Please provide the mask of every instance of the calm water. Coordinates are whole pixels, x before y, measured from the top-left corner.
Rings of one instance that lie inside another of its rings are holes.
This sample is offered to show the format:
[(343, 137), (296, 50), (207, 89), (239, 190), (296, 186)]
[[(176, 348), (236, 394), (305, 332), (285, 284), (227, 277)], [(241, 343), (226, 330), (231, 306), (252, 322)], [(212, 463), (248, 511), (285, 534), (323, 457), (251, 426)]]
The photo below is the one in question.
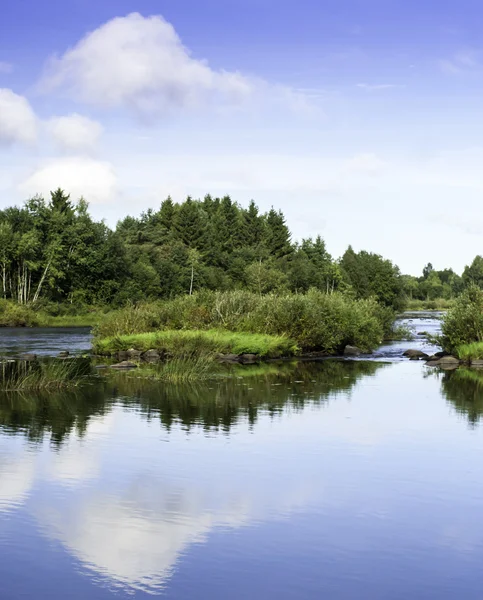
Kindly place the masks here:
[(176, 387), (156, 385), (123, 376), (91, 387), (86, 393), (39, 396), (11, 396), (0, 399), (0, 599), (9, 600), (25, 598), (62, 600), (163, 597), (167, 599), (402, 599), (481, 599), (483, 536), (481, 509), (483, 502), (483, 431), (480, 421), (483, 410), (483, 381), (478, 374), (462, 372), (434, 373), (418, 362), (326, 361), (295, 366), (287, 364), (234, 372), (236, 379), (211, 381), (205, 386)]
[(80, 327), (74, 327), (71, 328), (0, 328), (0, 356), (16, 355), (26, 353), (34, 353), (40, 356), (54, 356), (63, 351), (68, 351), (73, 353), (89, 350), (91, 342), (90, 328)]

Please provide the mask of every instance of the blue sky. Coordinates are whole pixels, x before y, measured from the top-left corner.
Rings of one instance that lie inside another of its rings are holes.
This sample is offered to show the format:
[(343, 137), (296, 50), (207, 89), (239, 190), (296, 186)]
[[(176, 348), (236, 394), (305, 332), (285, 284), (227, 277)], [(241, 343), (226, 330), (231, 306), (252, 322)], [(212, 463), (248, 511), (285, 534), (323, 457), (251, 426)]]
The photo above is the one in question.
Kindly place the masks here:
[(482, 251), (483, 143), (483, 43), (483, 6), (477, 2), (448, 3), (378, 0), (276, 2), (271, 0), (154, 1), (68, 1), (59, 3), (24, 0), (2, 6), (0, 33), (0, 207), (61, 185), (77, 196), (85, 195), (95, 216), (114, 224), (118, 218), (158, 205), (168, 193), (180, 201), (185, 195), (226, 194), (245, 205), (252, 197), (264, 210), (273, 205), (282, 209), (296, 238), (321, 234), (336, 257), (349, 245), (382, 253), (407, 271), (418, 275), (426, 261), (460, 270)]

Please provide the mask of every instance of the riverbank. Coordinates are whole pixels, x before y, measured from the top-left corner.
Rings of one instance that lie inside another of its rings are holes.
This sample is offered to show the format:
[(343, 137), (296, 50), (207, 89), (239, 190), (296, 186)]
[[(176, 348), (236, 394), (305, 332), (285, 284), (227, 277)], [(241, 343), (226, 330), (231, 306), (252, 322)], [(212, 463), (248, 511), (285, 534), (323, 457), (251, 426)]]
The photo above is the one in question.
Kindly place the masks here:
[(31, 305), (22, 305), (6, 300), (0, 299), (0, 328), (13, 327), (92, 327), (98, 324), (110, 312), (108, 308), (93, 307), (80, 309), (76, 311), (73, 308), (54, 305), (50, 307), (35, 307)]

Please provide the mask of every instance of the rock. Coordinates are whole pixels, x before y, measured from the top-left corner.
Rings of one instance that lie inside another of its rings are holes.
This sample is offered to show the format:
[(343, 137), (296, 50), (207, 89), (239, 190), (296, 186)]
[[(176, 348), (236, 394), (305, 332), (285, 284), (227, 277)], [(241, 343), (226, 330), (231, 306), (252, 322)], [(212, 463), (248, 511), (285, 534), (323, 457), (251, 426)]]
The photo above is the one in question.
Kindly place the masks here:
[(137, 350), (133, 348), (132, 348), (128, 350), (127, 353), (129, 359), (139, 360), (140, 359), (142, 354), (143, 354), (142, 351)]
[(161, 355), (160, 354), (157, 350), (151, 349), (142, 354), (141, 358), (146, 361), (151, 362), (157, 362), (161, 359)]
[(442, 365), (452, 365), (454, 364), (459, 365), (460, 363), (459, 359), (453, 356), (447, 355), (449, 356), (444, 356), (439, 359), (438, 362)]
[(33, 361), (37, 360), (37, 355), (32, 353), (26, 353), (28, 354), (24, 354), (19, 357), (21, 361), (22, 360), (29, 361)]
[(424, 331), (420, 332), (418, 332), (417, 335), (420, 336), (427, 336), (428, 334), (428, 332)]
[(220, 354), (218, 358), (222, 362), (240, 362), (240, 358), (239, 355), (233, 354)]
[(129, 356), (127, 351), (119, 351), (116, 356), (117, 356), (117, 358), (120, 362), (123, 361), (127, 360)]
[(448, 369), (448, 370), (459, 367), (460, 363), (459, 359), (453, 356), (447, 355), (442, 357), (437, 360), (431, 360), (426, 363), (427, 366), (438, 366), (444, 369)]
[(418, 356), (411, 356), (410, 359), (410, 361), (419, 361), (420, 359), (420, 357)]
[(362, 352), (359, 348), (355, 346), (347, 345), (344, 349), (344, 353), (343, 351), (344, 356), (358, 356), (363, 353)]
[(437, 361), (448, 354), (444, 352), (438, 352), (427, 358), (428, 361)]
[(257, 362), (258, 361), (258, 357), (254, 354), (242, 354), (239, 358), (240, 361), (244, 364), (253, 364)]
[(69, 351), (62, 351), (58, 353), (57, 358), (61, 358), (64, 359), (69, 357), (70, 355)]
[(407, 349), (403, 354), (403, 356), (412, 359), (429, 359), (429, 356), (425, 353), (420, 350), (416, 349)]
[(122, 362), (110, 366), (110, 368), (115, 369), (121, 369), (119, 370), (126, 369), (132, 369), (137, 368), (137, 364), (130, 361), (122, 361)]

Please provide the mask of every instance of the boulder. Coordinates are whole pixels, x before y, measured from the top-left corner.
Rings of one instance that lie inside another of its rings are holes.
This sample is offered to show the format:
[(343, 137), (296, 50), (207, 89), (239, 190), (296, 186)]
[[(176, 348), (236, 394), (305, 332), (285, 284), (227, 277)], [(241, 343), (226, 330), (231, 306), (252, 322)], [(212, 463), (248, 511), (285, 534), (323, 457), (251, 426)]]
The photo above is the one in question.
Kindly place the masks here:
[(447, 355), (449, 356), (444, 356), (439, 359), (438, 362), (442, 365), (458, 365), (460, 364), (460, 360), (453, 356)]
[(235, 354), (220, 354), (218, 358), (222, 362), (240, 362), (240, 359), (239, 355)]
[(120, 351), (115, 355), (117, 356), (117, 360), (121, 362), (126, 360), (130, 357), (129, 356), (127, 351)]
[(110, 366), (110, 368), (115, 369), (124, 370), (137, 368), (137, 364), (130, 361), (123, 361), (121, 362)]
[(450, 370), (456, 368), (458, 368), (460, 364), (460, 360), (453, 356), (447, 355), (442, 357), (437, 360), (431, 360), (426, 363), (427, 366), (438, 366), (444, 369)]
[(68, 351), (62, 351), (58, 353), (57, 358), (68, 358), (70, 356), (70, 352)]
[(161, 355), (160, 354), (157, 350), (151, 349), (142, 354), (141, 358), (146, 361), (151, 362), (157, 362), (161, 359)]
[(253, 354), (242, 354), (239, 358), (240, 361), (244, 364), (252, 364), (257, 363), (258, 359), (257, 355)]
[(422, 351), (417, 349), (407, 349), (403, 354), (403, 356), (412, 359), (429, 359), (428, 355)]
[(344, 353), (343, 351), (344, 356), (358, 356), (363, 353), (362, 352), (359, 348), (355, 346), (347, 345), (344, 349)]
[(142, 351), (132, 348), (127, 351), (127, 355), (129, 359), (138, 360), (140, 359), (142, 354), (143, 354)]
[(448, 354), (444, 352), (438, 352), (428, 357), (427, 361), (437, 361)]

